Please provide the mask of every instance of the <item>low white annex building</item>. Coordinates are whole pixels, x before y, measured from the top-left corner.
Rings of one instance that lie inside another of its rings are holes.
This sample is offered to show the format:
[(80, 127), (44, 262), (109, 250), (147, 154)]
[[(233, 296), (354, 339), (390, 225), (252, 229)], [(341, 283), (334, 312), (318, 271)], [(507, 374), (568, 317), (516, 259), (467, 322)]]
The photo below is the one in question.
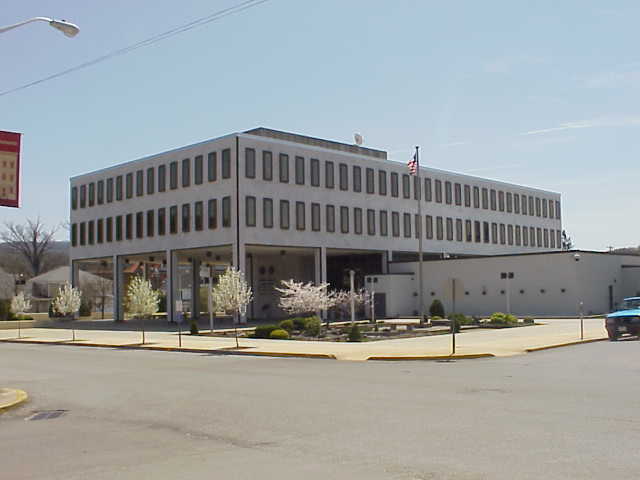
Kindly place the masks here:
[(388, 261), (417, 258), (418, 236), (422, 237), (425, 256), (436, 257), (444, 252), (467, 256), (550, 251), (561, 249), (561, 198), (559, 193), (424, 167), (420, 177), (410, 177), (405, 158), (390, 160), (384, 151), (258, 127), (72, 177), (70, 214), (73, 281), (78, 284), (77, 270), (88, 264), (100, 264), (113, 271), (116, 318), (122, 317), (122, 299), (126, 287), (128, 266), (134, 265), (166, 292), (169, 318), (177, 303), (197, 316), (206, 304), (197, 290), (204, 277), (215, 276), (227, 265), (234, 265), (244, 272), (256, 295), (248, 310), (248, 317), (281, 317), (274, 288), (282, 278), (329, 283), (336, 289), (348, 288), (349, 269), (356, 270), (356, 286), (363, 287), (365, 274), (388, 273)]
[[(640, 256), (587, 251), (572, 250), (568, 251), (431, 260), (423, 262), (424, 300), (427, 312), (432, 301), (437, 298), (442, 302), (447, 313), (456, 312), (468, 315), (488, 315), (494, 312), (508, 312), (523, 316), (577, 316), (580, 312), (580, 303), (586, 316), (614, 311), (624, 297), (640, 296)], [(419, 314), (419, 303), (417, 289), (418, 262), (390, 262), (388, 274), (366, 276), (366, 288), (376, 292), (376, 302), (379, 312), (392, 317)]]

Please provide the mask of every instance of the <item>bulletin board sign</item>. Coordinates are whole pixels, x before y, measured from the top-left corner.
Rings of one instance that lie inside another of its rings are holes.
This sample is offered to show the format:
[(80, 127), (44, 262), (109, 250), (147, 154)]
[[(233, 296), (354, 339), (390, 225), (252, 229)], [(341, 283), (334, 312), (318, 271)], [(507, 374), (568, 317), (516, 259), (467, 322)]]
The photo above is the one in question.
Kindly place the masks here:
[(14, 207), (19, 208), (20, 160), (20, 152), (21, 134), (12, 132), (0, 131), (0, 206)]

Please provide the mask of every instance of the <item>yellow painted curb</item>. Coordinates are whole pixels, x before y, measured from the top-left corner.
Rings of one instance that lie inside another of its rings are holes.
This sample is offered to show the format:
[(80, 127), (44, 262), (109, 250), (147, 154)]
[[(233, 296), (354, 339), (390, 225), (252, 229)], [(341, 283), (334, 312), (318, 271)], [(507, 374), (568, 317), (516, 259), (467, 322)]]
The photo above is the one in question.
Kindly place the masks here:
[(4, 389), (13, 391), (16, 395), (16, 399), (14, 401), (4, 404), (0, 404), (0, 413), (5, 411), (18, 405), (28, 400), (28, 395), (25, 391), (17, 389)]
[(275, 352), (263, 352), (247, 350), (239, 350), (217, 349), (178, 347), (172, 347), (154, 346), (150, 343), (142, 344), (128, 344), (120, 345), (93, 343), (78, 341), (65, 340), (57, 341), (20, 340), (12, 339), (1, 339), (0, 342), (13, 343), (50, 345), (59, 345), (89, 347), (123, 349), (137, 349), (155, 351), (184, 352), (189, 353), (208, 353), (230, 355), (246, 355), (257, 356), (280, 357), (308, 358), (325, 359), (337, 359), (333, 354), (299, 353)]
[(490, 353), (481, 353), (479, 354), (469, 354), (451, 355), (429, 356), (376, 356), (368, 357), (367, 360), (399, 361), (408, 360), (426, 360), (465, 359), (490, 358), (495, 357), (495, 355)]
[(525, 349), (527, 353), (540, 351), (568, 346), (591, 343), (608, 340), (608, 336), (603, 338), (581, 340), (563, 343), (559, 344), (549, 345), (544, 346)]
[(276, 352), (254, 352), (248, 351), (241, 354), (250, 355), (264, 356), (277, 357), (285, 357), (304, 358), (327, 359), (336, 359), (335, 355), (331, 354), (304, 353), (298, 353)]

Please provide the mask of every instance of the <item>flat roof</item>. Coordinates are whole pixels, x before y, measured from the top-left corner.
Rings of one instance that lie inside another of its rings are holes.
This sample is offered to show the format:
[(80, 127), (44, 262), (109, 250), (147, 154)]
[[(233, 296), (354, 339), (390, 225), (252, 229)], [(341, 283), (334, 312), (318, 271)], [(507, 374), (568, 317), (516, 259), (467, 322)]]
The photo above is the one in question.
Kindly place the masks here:
[[(560, 250), (558, 251), (532, 252), (528, 253), (499, 254), (493, 255), (470, 255), (463, 257), (449, 258), (423, 259), (423, 262), (450, 261), (456, 261), (482, 258), (480, 259), (503, 257), (512, 257), (544, 255), (571, 254), (579, 253), (603, 255), (613, 256), (617, 256), (640, 257), (640, 255), (634, 254), (597, 251), (585, 250)], [(418, 259), (414, 260), (405, 260), (391, 261), (387, 263), (414, 263), (418, 262)], [(408, 252), (411, 253), (415, 253), (417, 256), (417, 252)]]
[[(94, 170), (71, 176), (69, 181), (73, 181), (83, 176), (99, 174), (171, 153), (175, 153), (208, 143), (237, 135), (243, 134), (275, 139), (285, 142), (298, 144), (358, 155), (384, 162), (393, 162), (397, 164), (404, 162), (388, 158), (388, 153), (385, 151), (313, 137), (298, 134), (264, 127), (257, 127), (241, 132), (235, 132), (167, 150), (118, 163)], [(478, 176), (456, 171), (439, 169), (422, 164), (420, 168), (422, 174), (428, 172), (457, 176), (463, 178), (503, 185), (508, 188), (518, 187), (526, 190), (555, 195), (562, 195), (558, 192), (540, 188)]]
[(306, 145), (310, 145), (334, 150), (368, 156), (384, 160), (387, 160), (387, 152), (375, 149), (323, 139), (282, 131), (262, 127), (259, 127), (242, 132), (247, 134), (272, 138)]

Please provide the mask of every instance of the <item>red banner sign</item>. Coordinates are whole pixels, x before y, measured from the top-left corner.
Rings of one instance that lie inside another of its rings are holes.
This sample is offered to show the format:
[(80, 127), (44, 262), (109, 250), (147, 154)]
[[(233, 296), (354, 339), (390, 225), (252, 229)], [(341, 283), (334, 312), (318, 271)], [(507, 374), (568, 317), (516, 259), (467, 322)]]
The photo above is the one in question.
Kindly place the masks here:
[(19, 207), (20, 149), (21, 134), (10, 132), (0, 131), (0, 206)]

